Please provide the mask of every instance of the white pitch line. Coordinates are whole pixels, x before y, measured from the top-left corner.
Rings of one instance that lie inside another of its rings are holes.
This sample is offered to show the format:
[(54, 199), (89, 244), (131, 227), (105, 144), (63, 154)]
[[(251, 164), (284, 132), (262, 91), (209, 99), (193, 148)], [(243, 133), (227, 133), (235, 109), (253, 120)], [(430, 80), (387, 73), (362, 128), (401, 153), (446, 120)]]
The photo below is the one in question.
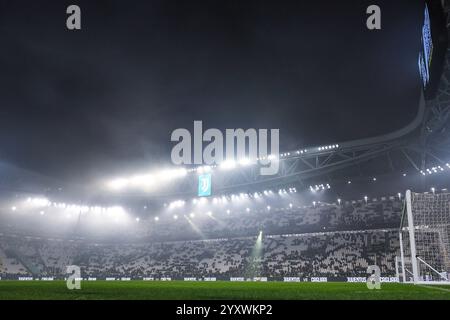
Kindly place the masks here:
[(429, 288), (443, 291), (448, 292), (450, 292), (450, 289), (443, 288), (439, 287), (424, 285), (420, 285), (418, 286)]

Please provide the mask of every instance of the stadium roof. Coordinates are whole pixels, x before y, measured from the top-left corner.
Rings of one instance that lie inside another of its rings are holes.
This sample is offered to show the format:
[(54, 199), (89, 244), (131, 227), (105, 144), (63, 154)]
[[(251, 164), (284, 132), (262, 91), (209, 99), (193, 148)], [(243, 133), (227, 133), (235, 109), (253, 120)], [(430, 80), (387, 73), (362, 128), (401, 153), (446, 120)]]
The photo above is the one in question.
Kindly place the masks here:
[(48, 1), (23, 5), (22, 1), (3, 3), (2, 29), (3, 48), (0, 59), (4, 67), (0, 78), (2, 114), (0, 118), (0, 151), (1, 159), (46, 175), (72, 181), (82, 182), (94, 176), (105, 176), (114, 172), (167, 164), (170, 160), (170, 134), (175, 128), (192, 126), (193, 120), (203, 120), (208, 127), (227, 128), (281, 128), (281, 150), (293, 150), (308, 145), (321, 145), (386, 133), (402, 127), (411, 121), (417, 112), (420, 84), (416, 65), (423, 6), (406, 1), (379, 1), (383, 9), (383, 26), (381, 31), (371, 32), (364, 28), (365, 10), (364, 4), (323, 1), (313, 3), (287, 2), (281, 5), (276, 1), (247, 3), (239, 1), (177, 3), (164, 1), (141, 2), (130, 5), (112, 1), (99, 5), (86, 0), (78, 2), (83, 11), (83, 29), (77, 33), (68, 33), (61, 24), (64, 5)]

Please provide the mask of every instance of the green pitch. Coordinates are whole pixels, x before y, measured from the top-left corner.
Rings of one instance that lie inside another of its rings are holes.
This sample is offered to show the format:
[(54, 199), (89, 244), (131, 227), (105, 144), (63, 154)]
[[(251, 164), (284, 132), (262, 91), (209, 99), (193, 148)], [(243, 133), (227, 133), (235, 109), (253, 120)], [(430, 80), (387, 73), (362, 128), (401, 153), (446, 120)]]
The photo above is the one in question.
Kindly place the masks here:
[(388, 283), (382, 284), (381, 290), (369, 290), (364, 283), (294, 283), (272, 282), (195, 282), (173, 281), (169, 282), (153, 281), (130, 281), (126, 282), (110, 281), (82, 282), (81, 290), (68, 290), (64, 281), (45, 282), (41, 281), (0, 281), (0, 300), (9, 299), (61, 299), (65, 300), (86, 299), (92, 300), (115, 299), (172, 299), (190, 300), (229, 299), (255, 299), (259, 300), (270, 299), (380, 299), (399, 300), (404, 299), (445, 299), (450, 300), (450, 286), (430, 287)]

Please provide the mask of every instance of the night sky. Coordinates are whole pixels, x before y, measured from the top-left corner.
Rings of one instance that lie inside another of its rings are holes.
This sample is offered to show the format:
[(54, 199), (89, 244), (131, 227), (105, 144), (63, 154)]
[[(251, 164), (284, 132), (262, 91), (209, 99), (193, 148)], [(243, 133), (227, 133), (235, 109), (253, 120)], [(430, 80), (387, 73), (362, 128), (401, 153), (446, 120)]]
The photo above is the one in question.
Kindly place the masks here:
[[(423, 10), (422, 1), (403, 0), (371, 1), (232, 1), (110, 1), (12, 1), (0, 0), (0, 160), (59, 179), (78, 181), (95, 177), (142, 170), (170, 164), (170, 133), (177, 128), (193, 129), (193, 120), (202, 120), (205, 128), (280, 128), (281, 152), (315, 144), (328, 144), (385, 133), (407, 125), (416, 114), (420, 92), (420, 83), (417, 66)], [(365, 27), (366, 7), (377, 3), (382, 9), (382, 30), (370, 31)], [(66, 30), (66, 7), (70, 4), (80, 5), (82, 12), (82, 31)]]

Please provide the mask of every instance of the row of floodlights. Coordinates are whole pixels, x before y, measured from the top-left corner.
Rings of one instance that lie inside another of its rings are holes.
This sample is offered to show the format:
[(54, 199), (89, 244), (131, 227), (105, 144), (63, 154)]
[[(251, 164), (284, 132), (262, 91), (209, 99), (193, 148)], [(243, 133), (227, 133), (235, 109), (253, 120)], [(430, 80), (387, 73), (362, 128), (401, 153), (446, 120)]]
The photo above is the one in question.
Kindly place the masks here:
[[(248, 158), (244, 158), (238, 161), (232, 160), (226, 160), (218, 165), (207, 165), (189, 169), (181, 168), (169, 170), (161, 170), (163, 171), (147, 174), (137, 175), (127, 178), (118, 178), (108, 182), (109, 189), (120, 190), (129, 187), (147, 187), (156, 185), (164, 181), (169, 181), (175, 178), (183, 177), (188, 173), (197, 172), (195, 173), (202, 174), (212, 172), (213, 169), (217, 168), (224, 170), (228, 170), (233, 169), (239, 166), (244, 167), (254, 164), (255, 162)], [(419, 171), (423, 175), (430, 175), (445, 171), (445, 168), (450, 169), (450, 164), (446, 163), (445, 167), (439, 165), (437, 166)], [(318, 147), (319, 151), (335, 149), (340, 146), (338, 144), (322, 147)], [(280, 154), (280, 157), (287, 157), (292, 154), (289, 152)], [(267, 159), (274, 160), (279, 158), (273, 155), (269, 155)], [(307, 149), (295, 151), (299, 154), (307, 153)], [(317, 191), (321, 189), (321, 187), (313, 187)], [(257, 160), (266, 159), (265, 157), (255, 159)], [(405, 172), (402, 176), (406, 176)], [(372, 181), (376, 181), (375, 177)]]
[[(121, 213), (125, 212), (123, 208), (119, 206), (104, 207), (100, 206), (90, 206), (74, 204), (69, 204), (62, 202), (52, 202), (46, 198), (38, 197), (32, 198), (30, 197), (26, 199), (25, 203), (34, 207), (44, 207), (61, 209), (72, 212), (81, 213), (94, 213), (98, 214), (105, 213), (112, 214)], [(17, 211), (19, 207), (13, 206), (11, 211)], [(45, 211), (40, 211), (40, 215), (45, 215)]]
[[(303, 150), (298, 150), (294, 152), (294, 154), (299, 155), (301, 155), (306, 153), (309, 151), (306, 149), (301, 149)], [(281, 158), (286, 157), (287, 157), (291, 156), (291, 152), (287, 152), (285, 153), (281, 153), (280, 156)]]
[[(183, 177), (188, 173), (194, 173), (202, 174), (210, 172), (217, 167), (224, 170), (228, 170), (233, 169), (239, 166), (243, 167), (255, 164), (257, 161), (268, 160), (272, 161), (291, 156), (291, 152), (284, 153), (277, 155), (272, 154), (267, 156), (257, 157), (256, 159), (244, 158), (237, 160), (226, 160), (218, 164), (201, 166), (189, 169), (181, 168), (165, 170), (144, 174), (140, 174), (129, 177), (116, 178), (106, 182), (108, 188), (116, 191), (131, 187), (147, 188), (175, 178)], [(333, 145), (325, 146), (317, 148), (320, 151), (327, 150), (331, 150), (339, 148), (338, 143)], [(307, 149), (292, 151), (292, 154), (301, 155), (307, 153)]]
[[(187, 215), (186, 214), (182, 215), (186, 218), (195, 218), (198, 214), (191, 212), (191, 213)], [(263, 211), (261, 210), (252, 210), (251, 208), (247, 207), (244, 211), (248, 213), (253, 212), (257, 213)], [(213, 215), (212, 211), (207, 211), (207, 212), (203, 214), (210, 217), (213, 217)], [(175, 214), (172, 216), (174, 220), (177, 220), (180, 216), (181, 215)], [(267, 211), (271, 211), (272, 209), (273, 208), (269, 205), (267, 205), (266, 208)], [(231, 210), (229, 209), (228, 209), (225, 211), (227, 215), (230, 215), (231, 214)], [(157, 216), (156, 216), (153, 218), (156, 222), (160, 220), (161, 219)], [(291, 203), (289, 203), (289, 209), (291, 209), (293, 208), (293, 204)], [(279, 210), (285, 208), (276, 208)]]
[[(222, 162), (218, 165), (207, 165), (189, 169), (188, 168), (187, 172), (191, 173), (195, 172), (201, 174), (211, 172), (213, 169), (218, 168), (222, 170), (228, 170), (233, 169), (237, 167), (245, 167), (256, 164), (257, 161), (266, 160), (276, 160), (279, 158), (275, 155), (271, 155), (258, 158), (253, 160), (249, 158), (243, 158), (239, 160), (226, 160)], [(286, 154), (282, 154), (281, 157), (282, 157)]]
[(130, 177), (123, 178), (117, 178), (107, 182), (108, 188), (114, 190), (121, 190), (125, 188), (132, 187), (136, 187), (143, 188), (155, 186), (159, 185), (165, 182), (170, 181), (176, 178), (184, 177), (188, 172), (185, 168), (178, 168), (176, 169), (172, 169), (164, 170), (153, 172), (146, 174), (135, 175)]
[[(437, 166), (423, 170), (420, 171), (420, 172), (423, 176), (428, 175), (430, 175), (438, 173), (445, 171), (445, 168), (439, 165), (440, 166)], [(450, 164), (448, 163), (446, 163), (445, 167), (447, 167), (447, 169), (450, 169)]]
[(333, 150), (339, 148), (339, 145), (337, 144), (333, 144), (335, 145), (324, 146), (318, 147), (318, 151), (324, 151)]
[(312, 192), (318, 192), (318, 191), (331, 189), (331, 186), (327, 183), (325, 184), (321, 184), (313, 186), (312, 185), (309, 187)]
[[(272, 190), (265, 190), (262, 192), (246, 193), (232, 194), (226, 196), (224, 195), (220, 197), (215, 197), (211, 200), (213, 204), (220, 204), (226, 203), (230, 201), (236, 201), (246, 199), (257, 199), (264, 196), (275, 195), (273, 194), (277, 193)], [(171, 202), (167, 205), (169, 209), (177, 208), (181, 208), (186, 204), (186, 200), (177, 200)], [(293, 187), (286, 188), (280, 189), (276, 192), (280, 195), (290, 194), (297, 193), (297, 188)], [(196, 205), (197, 204), (204, 204), (208, 202), (208, 198), (202, 197), (200, 198), (195, 198), (191, 200), (192, 204)]]
[[(81, 213), (88, 212), (100, 213), (119, 214), (124, 213), (123, 207), (110, 207), (106, 208), (97, 206), (93, 207), (74, 205), (68, 205), (64, 203), (59, 203), (51, 202), (45, 198), (28, 198), (26, 202), (36, 204), (36, 205), (52, 207), (63, 209), (73, 209), (77, 212)], [(263, 194), (269, 195), (275, 193), (271, 190), (267, 190), (262, 193), (246, 194), (242, 193), (238, 195), (231, 195), (240, 198), (257, 198)], [(169, 206), (174, 207), (181, 207), (185, 204), (185, 200), (178, 200), (171, 203)], [(289, 188), (288, 190), (284, 189), (281, 189), (277, 192), (280, 194), (293, 193), (297, 192), (295, 188)], [(193, 199), (193, 203), (195, 204), (199, 202), (206, 202), (207, 198), (201, 198), (199, 199)], [(227, 198), (223, 196), (220, 198), (213, 198), (213, 203), (217, 203)], [(188, 215), (184, 215), (185, 218), (195, 218), (196, 214), (192, 212)], [(322, 202), (313, 200), (312, 205), (315, 207)], [(155, 223), (161, 219), (157, 216), (153, 217)], [(204, 214), (210, 217), (214, 215), (209, 211)], [(367, 203), (369, 199), (367, 195), (362, 198)], [(248, 206), (245, 210), (248, 214), (252, 211)], [(180, 217), (176, 214), (174, 214), (172, 218), (176, 220)], [(267, 204), (266, 210), (271, 211), (271, 206)], [(401, 192), (397, 194), (398, 199), (402, 199)], [(337, 203), (342, 205), (342, 200), (338, 198)], [(16, 211), (18, 207), (13, 206), (11, 211)], [(225, 210), (228, 216), (231, 212), (230, 209)], [(140, 217), (135, 217), (136, 222), (140, 222)], [(289, 202), (289, 208), (293, 209), (293, 204)], [(434, 188), (429, 189), (435, 194), (436, 189)], [(45, 211), (40, 211), (41, 216), (45, 214)], [(442, 191), (447, 191), (447, 189), (442, 189)], [(257, 209), (256, 212), (260, 212)]]
[[(182, 215), (186, 218), (195, 218), (198, 214), (192, 212), (187, 215)], [(253, 212), (257, 213), (263, 210), (253, 210), (248, 207), (244, 211), (248, 213)], [(320, 201), (313, 201), (312, 203), (313, 207), (324, 204)], [(203, 214), (207, 215), (205, 216), (213, 217), (213, 214), (210, 210)], [(337, 198), (337, 202), (340, 206), (344, 202), (341, 198)], [(181, 216), (175, 213), (172, 217), (175, 220), (179, 220), (177, 219)], [(268, 204), (265, 209), (270, 212), (273, 208)], [(369, 202), (369, 198), (367, 195), (362, 198), (367, 203)], [(184, 206), (185, 201), (177, 201), (172, 203), (177, 203), (178, 205), (183, 204)], [(231, 211), (232, 210), (228, 209), (225, 211), (227, 215), (231, 215)], [(397, 194), (398, 199), (402, 200), (402, 193)], [(293, 204), (289, 202), (289, 209), (293, 209)], [(158, 221), (161, 219), (157, 216), (155, 216), (154, 221)], [(202, 198), (198, 201), (202, 202), (202, 200), (206, 201), (206, 198)], [(197, 199), (193, 199), (193, 204), (197, 203)], [(282, 207), (283, 208), (275, 208), (275, 210), (286, 209)], [(374, 197), (373, 201), (378, 201)], [(357, 201), (352, 201), (353, 204)], [(303, 206), (304, 209), (308, 206)], [(432, 188), (433, 193), (434, 192), (434, 188)], [(447, 190), (446, 188), (442, 190)]]
[[(255, 162), (247, 158), (242, 159), (237, 161), (231, 160), (226, 160), (218, 165), (203, 166), (195, 168), (189, 169), (188, 172), (194, 172), (203, 173), (210, 172), (214, 168), (218, 167), (222, 169), (232, 169), (238, 166), (245, 166), (256, 163), (256, 161), (264, 160), (268, 159), (269, 160), (276, 160), (276, 159), (288, 157), (292, 155), (301, 155), (307, 153), (309, 149), (303, 149), (290, 152), (280, 153), (279, 156), (273, 155), (266, 156), (258, 158), (257, 157)], [(319, 151), (336, 149), (340, 147), (337, 143), (334, 145), (325, 146), (317, 148)]]

